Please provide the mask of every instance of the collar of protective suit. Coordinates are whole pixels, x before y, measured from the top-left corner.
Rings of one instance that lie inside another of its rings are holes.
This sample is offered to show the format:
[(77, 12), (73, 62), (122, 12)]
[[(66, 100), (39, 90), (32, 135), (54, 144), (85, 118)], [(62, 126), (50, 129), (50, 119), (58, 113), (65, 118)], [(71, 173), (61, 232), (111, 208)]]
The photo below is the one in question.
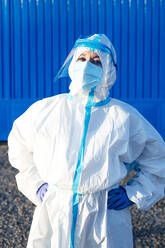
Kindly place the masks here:
[(92, 94), (90, 90), (89, 92), (84, 94), (85, 93), (81, 93), (83, 92), (77, 94), (73, 96), (70, 94), (68, 94), (68, 98), (72, 101), (73, 100), (75, 100), (76, 103), (80, 102), (79, 103), (80, 105), (84, 105), (84, 107), (97, 107), (102, 106), (106, 104), (110, 101), (111, 98), (109, 94), (106, 95), (106, 97), (98, 98), (95, 92), (95, 90), (93, 94)]

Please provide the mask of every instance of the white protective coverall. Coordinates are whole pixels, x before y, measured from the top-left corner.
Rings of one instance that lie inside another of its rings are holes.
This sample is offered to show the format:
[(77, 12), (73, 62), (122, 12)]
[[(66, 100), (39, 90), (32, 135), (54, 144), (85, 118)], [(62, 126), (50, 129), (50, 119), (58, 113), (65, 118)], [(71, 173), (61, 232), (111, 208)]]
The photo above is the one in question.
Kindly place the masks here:
[[(131, 219), (129, 207), (122, 210), (107, 210), (107, 196), (110, 189), (118, 187), (121, 181), (127, 174), (127, 169), (125, 165), (137, 161), (139, 169), (135, 177), (125, 186), (129, 199), (135, 203), (138, 209), (147, 210), (164, 196), (165, 174), (165, 143), (159, 134), (145, 118), (134, 108), (128, 104), (116, 99), (109, 97), (108, 93), (116, 78), (116, 69), (109, 54), (95, 49), (102, 61), (104, 76), (102, 84), (96, 87), (95, 91), (85, 92), (81, 91), (72, 97), (72, 93), (53, 96), (36, 102), (22, 115), (15, 121), (8, 138), (9, 152), (9, 162), (20, 171), (16, 176), (18, 188), (26, 197), (36, 205), (27, 247), (30, 248), (133, 248)], [(50, 185), (42, 203), (39, 202), (36, 192), (40, 185), (45, 182)], [(111, 49), (115, 63), (116, 57), (114, 49), (108, 38), (104, 35), (100, 35), (99, 43), (104, 44)], [(81, 46), (76, 48), (70, 67), (74, 66), (79, 55), (90, 48)]]

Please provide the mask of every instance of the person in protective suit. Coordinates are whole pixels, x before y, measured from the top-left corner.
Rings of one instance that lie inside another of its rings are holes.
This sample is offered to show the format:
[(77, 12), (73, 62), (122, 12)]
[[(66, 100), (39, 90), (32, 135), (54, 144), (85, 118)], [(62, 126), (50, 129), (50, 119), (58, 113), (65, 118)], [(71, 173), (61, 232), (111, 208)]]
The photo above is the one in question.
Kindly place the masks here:
[[(130, 206), (135, 203), (138, 209), (147, 210), (164, 196), (165, 178), (165, 144), (163, 139), (150, 123), (133, 107), (122, 101), (110, 97), (110, 90), (116, 79), (116, 55), (115, 50), (109, 39), (103, 34), (96, 34), (91, 36), (78, 39), (55, 79), (69, 75), (71, 79), (70, 90), (69, 94), (61, 94), (35, 102), (28, 110), (15, 121), (8, 138), (9, 152), (9, 162), (20, 171), (16, 176), (17, 185), (19, 190), (36, 205), (28, 241), (27, 248), (129, 248), (133, 247), (132, 229), (130, 211)], [(119, 185), (127, 175), (132, 163), (137, 163), (137, 174), (125, 185)]]

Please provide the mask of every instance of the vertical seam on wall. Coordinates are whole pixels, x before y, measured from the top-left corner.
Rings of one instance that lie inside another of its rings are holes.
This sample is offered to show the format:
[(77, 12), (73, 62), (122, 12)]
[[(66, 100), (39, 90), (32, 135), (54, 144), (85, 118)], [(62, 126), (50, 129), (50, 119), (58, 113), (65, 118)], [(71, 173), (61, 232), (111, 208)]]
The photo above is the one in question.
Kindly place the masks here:
[(128, 24), (127, 22), (128, 32), (128, 41), (127, 45), (128, 43), (127, 50), (127, 59), (128, 57), (127, 62), (128, 67), (126, 68), (128, 68), (127, 71), (128, 69), (127, 76), (127, 88), (126, 86), (127, 92), (127, 100), (129, 97), (129, 90), (130, 78), (130, 74), (129, 76), (130, 72), (129, 64), (130, 62), (130, 57), (129, 59), (130, 53), (129, 49), (130, 45), (130, 27), (129, 23), (130, 17), (130, 6), (128, 2), (128, 20), (127, 18), (128, 22), (127, 20)]
[(30, 19), (29, 10), (29, 6), (30, 2), (28, 0), (27, 8), (28, 12), (27, 17), (28, 15), (28, 54), (27, 52), (28, 56), (28, 78), (29, 92), (29, 98), (31, 98), (31, 85), (30, 81), (31, 77), (30, 64), (30, 33), (29, 29), (30, 23), (29, 24)]
[(84, 36), (84, 19), (85, 21), (84, 15), (85, 5), (85, 1), (82, 1), (82, 33)]
[[(1, 31), (0, 35), (1, 39), (0, 40), (0, 47), (1, 55), (0, 59), (1, 63), (0, 64), (1, 65), (0, 72), (1, 70), (0, 79), (0, 89), (2, 89), (2, 1), (0, 1), (0, 26), (1, 24), (0, 29), (0, 33)], [(0, 98), (2, 98), (2, 93), (0, 90)]]
[[(113, 1), (112, 4), (112, 45), (114, 42), (114, 27), (115, 23), (114, 18), (114, 6), (115, 0), (111, 0)], [(113, 87), (111, 88), (112, 96), (114, 96), (114, 88)]]
[[(60, 30), (61, 32), (61, 25), (60, 12), (61, 8), (60, 7), (60, 1), (58, 1), (58, 21), (59, 19), (58, 26), (58, 38), (59, 36), (58, 43), (58, 47), (59, 45), (58, 49), (59, 47), (58, 60), (58, 65), (62, 64), (61, 63), (60, 55), (59, 55), (61, 51), (61, 35), (60, 37), (61, 33)], [(61, 93), (61, 78), (59, 81), (59, 93)]]
[(83, 21), (83, 4), (84, 0), (82, 1), (81, 2), (81, 11), (82, 9), (81, 14), (81, 31), (82, 29), (81, 33), (83, 35), (84, 34)]
[(135, 34), (135, 66), (134, 64), (135, 68), (134, 67), (135, 71), (135, 76), (134, 74), (135, 79), (134, 77), (135, 83), (135, 89), (134, 96), (136, 100), (137, 96), (137, 1), (135, 1), (135, 32), (134, 30)]
[(74, 42), (76, 39), (76, 25), (75, 27), (76, 23), (75, 19), (76, 15), (76, 12), (75, 1), (73, 2), (74, 6)]
[[(66, 4), (66, 9), (65, 7), (66, 15), (66, 55), (69, 53), (68, 48), (68, 10), (67, 1)], [(68, 87), (68, 77), (66, 78), (67, 84), (67, 89)]]
[(107, 34), (107, 14), (106, 9), (107, 11), (107, 5), (106, 0), (105, 0), (105, 4), (104, 8), (105, 6), (104, 11), (104, 26), (105, 34)]
[(89, 29), (89, 33), (91, 33), (91, 0), (89, 0), (89, 4), (88, 2), (89, 6), (89, 24), (90, 22)]
[(151, 26), (150, 41), (150, 52), (151, 56), (150, 63), (150, 74), (149, 72), (150, 77), (150, 81), (149, 94), (149, 98), (152, 98), (152, 65), (153, 57), (152, 50), (153, 46), (152, 37), (153, 39), (152, 34), (153, 34), (152, 29), (153, 15), (153, 1), (151, 1), (150, 5), (151, 3), (151, 23), (150, 21)]
[(23, 42), (22, 31), (22, 11), (23, 7), (21, 5), (20, 8), (20, 71), (21, 85), (20, 92), (21, 90), (20, 95), (21, 100), (23, 97), (23, 55), (22, 46)]
[(157, 70), (158, 68), (157, 79), (157, 98), (161, 97), (160, 96), (160, 3), (159, 1), (158, 8), (158, 66)]
[[(122, 67), (122, 58), (123, 60), (122, 55), (122, 47), (123, 42), (122, 38), (123, 40), (122, 25), (122, 4), (120, 0), (120, 67), (121, 69)], [(120, 69), (120, 73), (119, 88), (119, 98), (121, 98), (121, 88), (122, 74), (122, 70)]]
[(114, 43), (114, 4), (115, 0), (113, 0), (112, 5), (112, 43)]
[(10, 79), (10, 84), (9, 82), (10, 88), (10, 92), (9, 95), (11, 100), (12, 96), (12, 71), (11, 67), (12, 65), (11, 61), (12, 57), (11, 54), (12, 48), (11, 33), (11, 1), (9, 1), (9, 39), (10, 41), (9, 50), (10, 48), (9, 52), (10, 56), (9, 61), (9, 65)]
[(36, 96), (38, 99), (39, 95), (38, 91), (39, 89), (38, 74), (38, 20), (37, 16), (38, 18), (37, 13), (37, 2), (35, 5), (35, 18), (36, 30), (35, 39), (36, 49), (35, 47), (36, 51)]
[(45, 11), (45, 0), (43, 2), (43, 55), (44, 59), (43, 57), (44, 65), (43, 69), (44, 73), (44, 98), (46, 95), (46, 68), (45, 70), (46, 66), (46, 49), (45, 34), (45, 18), (46, 20)]
[(143, 54), (142, 61), (142, 97), (144, 100), (144, 77), (145, 73), (144, 75), (145, 69), (145, 65), (144, 61), (145, 55), (145, 14), (144, 13), (145, 9), (144, 11), (145, 6), (144, 5), (144, 1), (143, 4), (143, 39), (142, 37), (143, 41), (142, 39), (143, 43), (142, 45), (143, 49), (142, 47)]
[(4, 40), (3, 34), (4, 32), (3, 31), (4, 27), (3, 22), (4, 24), (3, 15), (4, 17), (3, 12), (3, 5), (1, 1), (1, 9), (2, 13), (1, 18), (1, 27), (2, 27), (1, 31), (1, 35), (2, 39), (1, 40), (2, 54), (2, 83), (1, 81), (2, 85), (1, 83), (2, 87), (2, 92), (1, 95), (2, 93), (2, 98), (4, 98), (4, 48), (3, 44)]
[(51, 95), (53, 95), (53, 70), (54, 66), (53, 62), (54, 64), (53, 56), (54, 52), (53, 45), (53, 13), (52, 15), (54, 4), (53, 6), (54, 2), (53, 0), (51, 2), (51, 12), (50, 10), (51, 16), (51, 83), (50, 81), (51, 85)]
[(97, 16), (96, 20), (97, 22), (96, 29), (96, 33), (99, 33), (98, 29), (99, 31), (99, 28), (98, 27), (100, 22), (100, 18), (98, 17), (100, 17), (99, 13), (100, 15), (99, 10), (99, 0), (97, 0), (97, 5), (96, 3), (97, 9)]
[(13, 6), (13, 74), (14, 72), (13, 80), (14, 78), (13, 83), (13, 90), (14, 100), (16, 97), (16, 85), (15, 80), (16, 82), (15, 75), (15, 34), (14, 36), (15, 32), (15, 13), (14, 9), (15, 11), (15, 6)]

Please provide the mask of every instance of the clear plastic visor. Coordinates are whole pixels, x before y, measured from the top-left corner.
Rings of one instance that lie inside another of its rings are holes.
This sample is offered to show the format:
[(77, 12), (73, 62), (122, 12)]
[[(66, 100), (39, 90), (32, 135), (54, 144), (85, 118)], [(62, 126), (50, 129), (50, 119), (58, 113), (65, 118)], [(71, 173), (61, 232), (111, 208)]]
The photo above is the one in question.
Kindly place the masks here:
[(116, 68), (117, 70), (117, 66), (114, 60), (113, 54), (110, 48), (105, 45), (104, 44), (89, 40), (90, 41), (84, 41), (80, 39), (78, 40), (77, 40), (74, 46), (70, 52), (64, 63), (57, 74), (54, 79), (54, 83), (55, 82), (60, 78), (65, 77), (69, 77), (68, 70), (69, 67), (74, 55), (77, 48), (80, 47), (87, 47), (88, 49), (89, 50), (95, 52), (95, 50), (99, 50), (105, 53), (108, 53), (111, 57), (113, 64)]

